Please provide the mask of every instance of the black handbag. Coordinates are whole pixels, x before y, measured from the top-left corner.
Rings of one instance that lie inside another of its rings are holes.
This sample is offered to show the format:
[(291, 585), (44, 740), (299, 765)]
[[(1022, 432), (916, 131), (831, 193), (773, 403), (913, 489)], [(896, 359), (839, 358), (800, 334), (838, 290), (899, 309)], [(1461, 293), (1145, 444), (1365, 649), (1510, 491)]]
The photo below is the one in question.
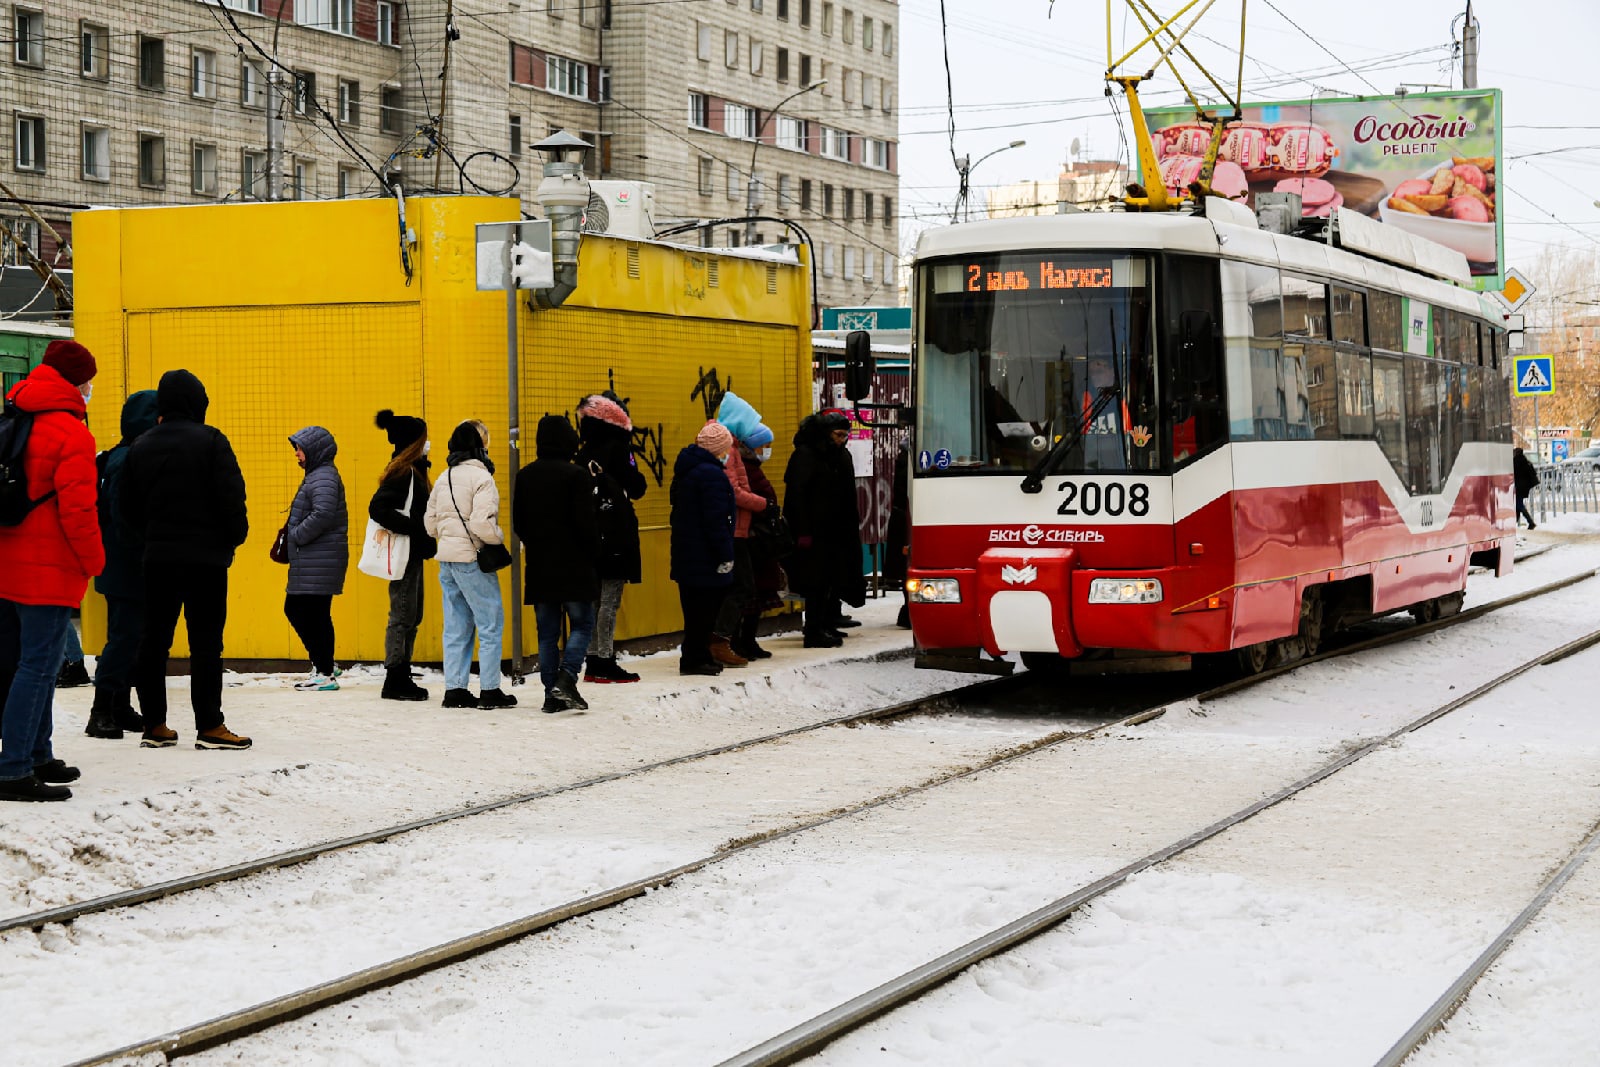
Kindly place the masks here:
[(798, 545), (785, 516), (774, 506), (769, 506), (766, 510), (753, 516), (749, 533), (759, 549), (771, 558), (781, 560), (791, 555)]
[(470, 530), (454, 496), (453, 487), (453, 468), (447, 475), (447, 487), (453, 506), (456, 511), (468, 538), (476, 547), (477, 564), (480, 570), (487, 573), (493, 573), (510, 566), (513, 560), (510, 551), (501, 543), (486, 543), (479, 545)]

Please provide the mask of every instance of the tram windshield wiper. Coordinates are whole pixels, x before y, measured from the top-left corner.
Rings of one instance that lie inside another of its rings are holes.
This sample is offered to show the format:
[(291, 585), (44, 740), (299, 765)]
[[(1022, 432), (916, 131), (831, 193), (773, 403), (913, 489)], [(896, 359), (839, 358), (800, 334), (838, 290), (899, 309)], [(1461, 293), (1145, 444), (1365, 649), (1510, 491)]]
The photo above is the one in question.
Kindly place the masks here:
[(1072, 433), (1066, 435), (1042, 458), (1022, 481), (1020, 487), (1024, 493), (1036, 494), (1042, 491), (1044, 479), (1063, 456), (1081, 441), (1095, 421), (1113, 399), (1121, 393), (1120, 385), (1113, 384), (1101, 387), (1093, 405)]

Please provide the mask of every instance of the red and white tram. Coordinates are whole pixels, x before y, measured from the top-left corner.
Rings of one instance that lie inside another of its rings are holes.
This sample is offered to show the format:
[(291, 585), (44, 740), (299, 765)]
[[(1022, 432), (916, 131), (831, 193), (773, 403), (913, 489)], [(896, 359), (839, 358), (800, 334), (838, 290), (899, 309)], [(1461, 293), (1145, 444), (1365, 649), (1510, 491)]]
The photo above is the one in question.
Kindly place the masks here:
[(923, 665), (994, 671), (997, 656), (1018, 651), (1031, 666), (1069, 660), (1094, 669), (1183, 667), (1199, 654), (1232, 653), (1247, 671), (1315, 649), (1326, 632), (1353, 621), (1406, 608), (1423, 620), (1460, 609), (1469, 565), (1509, 572), (1514, 540), (1506, 334), (1489, 300), (1465, 288), (1467, 264), (1459, 254), (1340, 209), (1317, 237), (1267, 231), (1242, 205), (1208, 197), (1197, 213), (1084, 213), (961, 224), (923, 234), (915, 262), (910, 617)]

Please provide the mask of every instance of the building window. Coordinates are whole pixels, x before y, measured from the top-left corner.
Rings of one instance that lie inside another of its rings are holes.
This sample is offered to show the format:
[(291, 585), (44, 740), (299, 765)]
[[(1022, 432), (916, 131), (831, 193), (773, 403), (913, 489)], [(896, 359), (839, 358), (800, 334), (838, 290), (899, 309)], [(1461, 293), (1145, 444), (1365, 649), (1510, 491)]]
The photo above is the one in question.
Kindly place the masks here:
[(191, 49), (191, 80), (190, 93), (197, 98), (213, 98), (216, 92), (216, 56), (213, 51), (201, 49)]
[(342, 80), (338, 84), (338, 116), (340, 124), (344, 126), (355, 127), (359, 125), (360, 105), (360, 87), (358, 82)]
[(870, 110), (877, 104), (879, 98), (878, 93), (878, 83), (876, 78), (870, 75), (863, 74), (863, 80), (861, 100), (863, 108)]
[(892, 28), (890, 24), (884, 23), (881, 28), (882, 44), (882, 54), (887, 57), (893, 55), (893, 43)]
[(292, 199), (301, 200), (312, 198), (314, 194), (314, 164), (308, 161), (296, 159), (294, 163), (293, 174), (293, 182), (291, 192)]
[(45, 121), (42, 117), (18, 115), (15, 122), (15, 169), (19, 171), (44, 172), (46, 163)]
[(761, 13), (764, 9), (764, 4), (763, 0), (750, 0), (750, 8), (752, 12)]
[(728, 199), (736, 201), (740, 198), (740, 191), (742, 184), (739, 172), (735, 164), (729, 162), (726, 166), (726, 187)]
[(577, 0), (580, 26), (593, 27), (595, 23), (595, 11), (597, 4), (596, 0)]
[(825, 36), (832, 36), (834, 25), (834, 5), (830, 2), (824, 2), (822, 5), (821, 24), (821, 33)]
[(546, 12), (548, 17), (555, 19), (559, 19), (565, 17), (562, 8), (566, 0), (546, 0)]
[(848, 133), (835, 128), (824, 126), (821, 129), (821, 154), (826, 157), (841, 160), (848, 160)]
[(336, 179), (336, 196), (341, 199), (348, 198), (354, 194), (359, 176), (354, 169), (339, 166)]
[(798, 62), (798, 83), (803, 86), (811, 85), (812, 57), (807, 54), (800, 54)]
[(579, 99), (588, 99), (588, 65), (562, 56), (550, 55), (546, 57), (546, 89), (553, 93)]
[(891, 252), (885, 251), (883, 255), (883, 278), (886, 283), (891, 283), (894, 281), (897, 264), (896, 258)]
[(38, 225), (32, 218), (19, 217), (7, 221), (13, 239), (5, 242), (3, 261), (6, 265), (25, 266), (30, 262), (30, 256), (26, 253), (32, 253), (32, 258), (38, 258), (40, 246)]
[(523, 130), (522, 119), (520, 115), (509, 115), (509, 155), (513, 158), (520, 158), (522, 154), (523, 142)]
[(799, 0), (800, 8), (799, 20), (800, 24), (803, 28), (808, 28), (812, 25), (811, 12), (811, 0)]
[(739, 40), (737, 31), (727, 30), (725, 34), (725, 66), (731, 69), (737, 69), (739, 60)]
[(693, 127), (704, 129), (709, 128), (709, 97), (703, 93), (691, 91), (688, 95), (688, 124)]
[(109, 32), (106, 26), (83, 23), (80, 26), (80, 70), (84, 77), (99, 79), (108, 78), (109, 40)]
[(14, 17), (15, 47), (14, 53), (16, 64), (38, 67), (42, 66), (44, 61), (44, 17), (42, 12), (16, 8)]
[(714, 165), (713, 160), (707, 157), (698, 157), (698, 191), (701, 196), (711, 196), (714, 192)]
[(215, 145), (195, 143), (192, 147), (191, 191), (196, 194), (208, 196), (216, 196), (218, 189), (217, 149)]
[(863, 250), (862, 261), (862, 280), (869, 282), (874, 280), (874, 270), (875, 258), (870, 249)]
[(775, 143), (781, 147), (799, 151), (805, 151), (805, 121), (787, 116), (779, 115), (776, 122)]
[(845, 246), (843, 250), (842, 277), (847, 280), (852, 279), (856, 273), (856, 249), (852, 246)]
[(398, 133), (402, 131), (404, 119), (404, 99), (403, 90), (397, 87), (383, 87), (380, 92), (380, 107), (379, 111), (381, 131), (387, 133)]
[(764, 68), (764, 45), (761, 41), (752, 40), (750, 44), (750, 72), (754, 75), (762, 75)]
[(787, 83), (789, 79), (789, 49), (779, 47), (776, 51), (776, 80), (781, 83)]
[(294, 4), (294, 16), (297, 23), (346, 35), (354, 36), (354, 12), (355, 0), (297, 0)]
[(729, 102), (724, 104), (724, 131), (728, 136), (746, 140), (754, 140), (757, 132), (757, 113), (755, 109), (739, 104)]
[(109, 130), (102, 127), (83, 126), (81, 140), (82, 164), (81, 172), (83, 179), (104, 182), (110, 180), (111, 174), (109, 155), (110, 151)]
[(395, 4), (386, 0), (380, 0), (377, 4), (377, 38), (379, 43), (392, 46), (396, 44), (395, 23)]
[(316, 111), (316, 75), (311, 72), (295, 71), (291, 90), (293, 109), (296, 114), (303, 116), (313, 115)]
[(259, 62), (251, 60), (243, 60), (241, 64), (240, 77), (240, 100), (241, 106), (252, 108), (264, 108), (266, 80), (263, 68)]
[(830, 278), (834, 277), (835, 269), (834, 246), (828, 243), (823, 243), (821, 247), (822, 253), (822, 272), (825, 277)]
[(799, 205), (802, 212), (809, 212), (812, 208), (812, 180), (808, 179), (802, 179), (800, 185), (800, 201)]
[(871, 17), (863, 16), (862, 21), (862, 44), (865, 51), (872, 51), (874, 47), (874, 23)]
[(240, 194), (245, 199), (263, 199), (269, 190), (266, 177), (267, 165), (267, 158), (264, 152), (247, 151), (242, 152), (241, 181)]
[(873, 138), (863, 138), (863, 163), (867, 166), (879, 169), (888, 169), (888, 145), (886, 141)]
[(892, 112), (894, 105), (894, 89), (892, 83), (885, 79), (881, 84), (881, 110), (886, 113)]
[(222, 6), (259, 15), (262, 9), (260, 0), (221, 0)]
[(854, 15), (850, 9), (843, 9), (841, 18), (842, 22), (842, 39), (845, 44), (854, 44)]
[(709, 62), (712, 58), (712, 27), (705, 23), (696, 23), (697, 43), (696, 53), (699, 60)]
[(855, 214), (855, 190), (848, 188), (842, 189), (843, 209), (843, 216), (845, 221), (853, 221)]
[(163, 188), (165, 184), (165, 170), (166, 154), (164, 137), (152, 134), (139, 134), (139, 145), (138, 181), (141, 186), (149, 188)]
[(595, 131), (581, 131), (579, 136), (594, 147), (585, 154), (584, 163), (584, 173), (591, 179), (601, 178), (612, 172), (612, 134)]
[(822, 187), (823, 194), (822, 199), (822, 212), (825, 217), (831, 217), (834, 212), (834, 187), (830, 184), (824, 184)]
[(789, 0), (777, 0), (776, 7), (776, 17), (780, 20), (785, 21), (789, 21)]
[(871, 224), (874, 220), (874, 195), (869, 191), (864, 191), (862, 195), (863, 219), (864, 223)]
[(598, 66), (597, 71), (597, 97), (600, 102), (610, 102), (612, 98), (611, 83), (611, 68), (607, 66)]
[(841, 71), (842, 78), (841, 97), (843, 102), (848, 104), (854, 101), (856, 97), (855, 88), (855, 80), (858, 73), (846, 68)]
[(155, 90), (164, 90), (164, 39), (140, 36), (138, 45), (139, 51), (139, 63), (138, 84), (141, 88)]
[(894, 200), (892, 196), (886, 195), (883, 198), (883, 224), (885, 228), (890, 228), (892, 224), (894, 209)]
[(793, 178), (788, 175), (778, 175), (777, 197), (778, 205), (780, 209), (793, 205)]

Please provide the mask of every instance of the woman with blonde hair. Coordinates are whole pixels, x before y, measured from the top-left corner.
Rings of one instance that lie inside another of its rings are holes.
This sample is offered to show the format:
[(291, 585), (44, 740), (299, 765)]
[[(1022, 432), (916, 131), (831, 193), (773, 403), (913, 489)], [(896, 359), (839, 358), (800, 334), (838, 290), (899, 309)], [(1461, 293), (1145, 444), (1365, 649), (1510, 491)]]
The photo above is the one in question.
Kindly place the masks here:
[(428, 476), (430, 446), (425, 420), (384, 409), (376, 413), (376, 426), (384, 431), (393, 449), (392, 458), (380, 476), (379, 487), (369, 502), (368, 517), (391, 533), (409, 538), (409, 559), (402, 574), (389, 583), (389, 610), (385, 639), (385, 679), (381, 695), (383, 699), (410, 701), (428, 700), (428, 692), (412, 680), (410, 671), (415, 640), (423, 612), (422, 564), (436, 554), (436, 544), (425, 528), (424, 520), (431, 488)]
[[(504, 546), (498, 521), (499, 493), (493, 477), (494, 465), (486, 452), (490, 433), (480, 420), (468, 420), (458, 425), (450, 437), (446, 473), (434, 484), (424, 517), (425, 531), (438, 541), (437, 555), (443, 596), (445, 693), (442, 704), (447, 708), (503, 708), (515, 706), (516, 698), (500, 690), (500, 668), (504, 611), (497, 574), (480, 566), (480, 551), (486, 546)], [(474, 637), (477, 636), (481, 691), (475, 698), (468, 687)]]

